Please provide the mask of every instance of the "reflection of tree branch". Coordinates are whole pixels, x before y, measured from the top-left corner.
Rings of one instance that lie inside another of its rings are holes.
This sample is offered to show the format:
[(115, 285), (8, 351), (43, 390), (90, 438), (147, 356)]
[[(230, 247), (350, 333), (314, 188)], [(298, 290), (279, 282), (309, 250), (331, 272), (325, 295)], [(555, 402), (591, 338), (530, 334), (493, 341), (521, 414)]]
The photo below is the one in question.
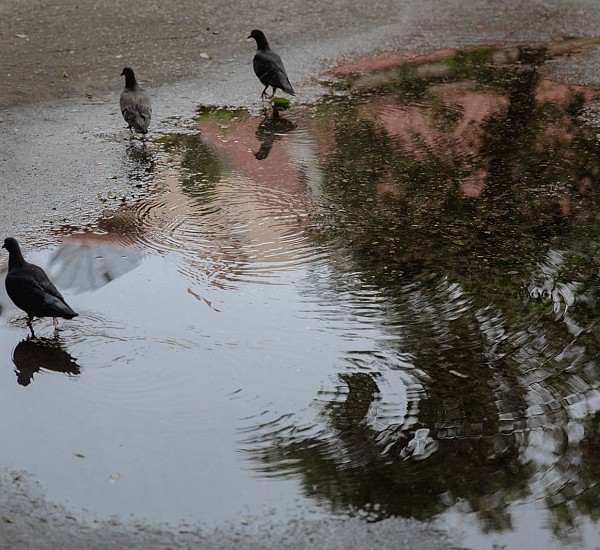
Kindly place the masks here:
[[(372, 404), (381, 398), (373, 373), (352, 372), (340, 375), (348, 392), (340, 388), (337, 395), (322, 409), (328, 426), (321, 434), (303, 438), (301, 430), (288, 437), (282, 434), (290, 432), (274, 425), (271, 432), (245, 442), (248, 452), (263, 465), (263, 471), (271, 475), (284, 475), (293, 472), (302, 474), (303, 487), (307, 495), (328, 502), (335, 510), (362, 510), (372, 521), (395, 515), (409, 515), (424, 519), (446, 508), (439, 498), (441, 494), (451, 494), (456, 498), (463, 498), (472, 503), (474, 509), (490, 505), (486, 498), (498, 485), (510, 484), (515, 492), (520, 492), (523, 486), (514, 480), (517, 474), (505, 466), (506, 462), (514, 462), (516, 449), (510, 446), (511, 437), (488, 437), (484, 446), (478, 452), (482, 434), (475, 433), (472, 426), (465, 425), (460, 437), (439, 441), (440, 451), (419, 462), (399, 452), (410, 437), (401, 431), (402, 421), (391, 430), (378, 431), (367, 421)], [(474, 393), (467, 421), (475, 425), (479, 421), (474, 413), (482, 399), (480, 394)], [(511, 523), (499, 506), (497, 516), (503, 526)], [(482, 454), (486, 462), (482, 470)], [(443, 425), (443, 420), (438, 417), (437, 422)], [(455, 388), (454, 394), (461, 392)]]
[[(538, 66), (544, 59), (546, 48), (520, 48), (519, 53), (519, 65), (513, 70), (507, 80), (509, 88), (508, 93), (508, 108), (506, 114), (503, 118), (499, 116), (492, 117), (493, 123), (490, 127), (491, 131), (488, 135), (488, 146), (482, 151), (483, 155), (489, 158), (489, 166), (486, 186), (484, 194), (492, 198), (497, 197), (503, 197), (512, 188), (516, 174), (514, 168), (514, 163), (520, 161), (523, 150), (522, 138), (535, 141), (535, 135), (531, 135), (532, 131), (541, 131), (542, 127), (536, 128), (531, 124), (534, 119), (537, 102), (536, 97), (536, 90), (539, 80), (539, 71)], [(511, 194), (506, 204), (512, 209), (521, 207)]]
[[(279, 429), (260, 438), (261, 448), (249, 452), (265, 466), (265, 471), (271, 474), (292, 471), (302, 473), (304, 490), (309, 495), (321, 500), (325, 499), (334, 509), (367, 511), (373, 521), (410, 510), (409, 514), (427, 518), (439, 505), (436, 496), (439, 488), (433, 490), (414, 465), (418, 463), (404, 461), (393, 451), (385, 452), (384, 442), (379, 441), (382, 434), (371, 427), (365, 421), (371, 405), (378, 398), (379, 390), (372, 374), (351, 372), (340, 375), (348, 390), (343, 401), (333, 400), (325, 406), (324, 412), (329, 428), (323, 434), (304, 438), (300, 435), (290, 438), (278, 435)], [(417, 501), (422, 505), (416, 510), (411, 506)], [(258, 443), (257, 439), (249, 439), (245, 443)], [(416, 488), (421, 481), (426, 489)]]
[(374, 402), (379, 391), (378, 387), (370, 373), (346, 373), (339, 375), (340, 379), (345, 382), (348, 388), (348, 395), (341, 405), (332, 404), (329, 412), (332, 426), (344, 433), (348, 430), (352, 430), (359, 426), (366, 416), (372, 403)]

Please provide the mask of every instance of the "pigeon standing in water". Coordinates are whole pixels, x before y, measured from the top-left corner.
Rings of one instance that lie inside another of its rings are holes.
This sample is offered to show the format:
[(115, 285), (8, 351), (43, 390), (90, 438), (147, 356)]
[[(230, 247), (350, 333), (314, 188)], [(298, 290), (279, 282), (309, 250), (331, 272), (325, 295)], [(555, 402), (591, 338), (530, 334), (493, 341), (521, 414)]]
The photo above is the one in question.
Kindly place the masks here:
[(152, 110), (151, 101), (148, 95), (137, 83), (133, 69), (127, 67), (122, 70), (121, 76), (126, 76), (125, 88), (121, 94), (120, 99), (120, 106), (122, 114), (130, 130), (142, 134), (143, 140), (146, 136), (151, 119)]
[[(265, 97), (271, 100), (274, 96), (277, 88), (278, 88), (291, 95), (296, 95), (290, 83), (281, 59), (279, 55), (270, 49), (267, 39), (262, 31), (256, 29), (251, 31), (249, 38), (254, 38), (257, 43), (257, 52), (253, 59), (253, 68), (258, 78), (265, 87), (261, 95), (261, 100)], [(273, 89), (273, 94), (269, 97), (266, 90), (270, 85)]]
[(5, 239), (3, 246), (9, 253), (9, 265), (5, 283), (7, 294), (17, 307), (25, 311), (28, 316), (27, 325), (34, 336), (32, 321), (34, 317), (53, 317), (54, 327), (58, 329), (58, 317), (70, 319), (78, 315), (71, 307), (67, 305), (62, 295), (50, 280), (42, 268), (36, 265), (26, 262), (21, 252), (20, 247), (16, 239), (10, 237)]

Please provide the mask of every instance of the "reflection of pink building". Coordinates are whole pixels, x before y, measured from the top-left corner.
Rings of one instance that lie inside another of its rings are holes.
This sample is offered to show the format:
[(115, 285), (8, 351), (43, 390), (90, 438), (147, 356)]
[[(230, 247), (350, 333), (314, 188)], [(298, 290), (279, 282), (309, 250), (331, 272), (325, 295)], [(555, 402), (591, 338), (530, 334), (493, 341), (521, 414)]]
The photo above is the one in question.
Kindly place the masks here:
[[(107, 214), (100, 223), (110, 234), (104, 240), (120, 235), (162, 252), (176, 252), (185, 256), (188, 276), (215, 285), (226, 285), (226, 281), (256, 277), (267, 279), (279, 271), (301, 265), (309, 254), (315, 254), (305, 234), (309, 210), (321, 191), (320, 163), (338, 146), (335, 121), (311, 118), (300, 112), (300, 116), (284, 112), (279, 119), (241, 115), (228, 121), (206, 120), (199, 123), (203, 139), (218, 155), (225, 168), (216, 183), (202, 183), (202, 174), (198, 175), (193, 194), (184, 192), (182, 185), (182, 154), (176, 147), (170, 157), (159, 157), (156, 175), (163, 184), (162, 190), (138, 204), (124, 205)], [(402, 102), (392, 93), (368, 96), (356, 109), (356, 116), (372, 122), (393, 141), (398, 151), (404, 151), (420, 163), (446, 166), (459, 179), (458, 188), (465, 196), (477, 198), (487, 186), (490, 159), (482, 155), (487, 121), (495, 117), (501, 126), (511, 108), (511, 94), (467, 80), (453, 81), (443, 60), (451, 55), (444, 50), (412, 62), (418, 74), (434, 77), (420, 101)], [(542, 77), (530, 81), (535, 87), (535, 105), (551, 102), (555, 107), (552, 121), (543, 121), (537, 137), (539, 152), (562, 146), (561, 156), (569, 155), (568, 145), (577, 131), (565, 108), (572, 103), (573, 92), (580, 92), (589, 100), (591, 91), (564, 85)], [(377, 196), (404, 193), (400, 184), (391, 172), (377, 183)], [(571, 188), (555, 192), (556, 199), (564, 216), (570, 212)], [(498, 63), (514, 63), (514, 52), (493, 54)], [(584, 194), (593, 182), (587, 174), (577, 186), (578, 193)], [(402, 60), (398, 55), (377, 57), (377, 63), (397, 64)], [(516, 178), (521, 167), (517, 155), (510, 166)], [(182, 139), (182, 146), (194, 147), (195, 141)], [(378, 74), (376, 82), (381, 85), (386, 74)], [(525, 96), (531, 99), (530, 91), (525, 80)], [(370, 81), (362, 79), (359, 85), (364, 86)], [(183, 154), (195, 155), (192, 148)], [(367, 60), (364, 66), (375, 66)]]
[[(481, 123), (492, 114), (506, 110), (508, 103), (507, 97), (494, 94), (487, 94), (474, 90), (473, 84), (468, 82), (432, 85), (429, 89), (429, 99), (425, 104), (402, 107), (396, 104), (393, 98), (388, 96), (381, 96), (366, 106), (369, 116), (374, 117), (390, 136), (400, 143), (403, 149), (409, 152), (419, 161), (424, 162), (433, 157), (472, 164), (476, 164), (481, 147)], [(465, 174), (461, 182), (460, 189), (467, 196), (478, 196), (484, 188), (487, 172), (483, 169), (475, 170), (465, 169)], [(446, 116), (453, 121), (448, 122)]]
[[(485, 187), (488, 174), (487, 159), (481, 156), (483, 131), (482, 126), (491, 117), (505, 118), (509, 108), (509, 94), (480, 86), (474, 81), (463, 80), (430, 84), (423, 100), (412, 104), (399, 104), (392, 93), (372, 97), (361, 106), (360, 115), (375, 122), (408, 153), (421, 162), (434, 159), (458, 166), (461, 179), (459, 188), (468, 197), (478, 197)], [(379, 87), (397, 76), (396, 69), (409, 62), (418, 76), (451, 77), (448, 66), (442, 61), (451, 57), (455, 52), (442, 50), (429, 55), (417, 57), (408, 52), (399, 53), (387, 52), (342, 65), (334, 71), (340, 76), (353, 78), (353, 87), (360, 89)], [(572, 102), (574, 92), (583, 94), (586, 101), (592, 100), (594, 91), (582, 87), (568, 86), (540, 76), (535, 89), (535, 101), (539, 105), (546, 101), (563, 110), (564, 115), (542, 128), (538, 145), (540, 150), (553, 147), (553, 143), (567, 144), (574, 138), (573, 120), (564, 110)], [(491, 58), (497, 66), (514, 64), (518, 57), (518, 50), (496, 50)], [(379, 190), (381, 194), (399, 192), (394, 181), (380, 183)], [(569, 50), (569, 44), (561, 44), (555, 53), (562, 54)], [(560, 202), (563, 212), (567, 211), (568, 198), (564, 197)], [(584, 190), (589, 186), (583, 180), (579, 189)], [(572, 47), (580, 47), (579, 41), (573, 41)]]
[(198, 125), (205, 139), (211, 146), (239, 176), (249, 180), (255, 185), (290, 191), (294, 194), (301, 193), (305, 190), (298, 171), (299, 166), (286, 143), (281, 139), (275, 142), (267, 157), (261, 160), (255, 159), (255, 153), (260, 149), (260, 143), (256, 136), (257, 129), (263, 118), (249, 117), (241, 121), (225, 125), (220, 124), (214, 121), (203, 121)]
[[(174, 148), (170, 156), (157, 158), (156, 178), (163, 183), (161, 190), (149, 198), (130, 206), (125, 205), (106, 216), (104, 223), (119, 221), (123, 229), (130, 228), (128, 220), (137, 227), (135, 238), (160, 253), (175, 253), (184, 257), (181, 269), (190, 280), (206, 285), (225, 287), (232, 281), (249, 280), (268, 282), (277, 272), (301, 265), (309, 251), (304, 233), (307, 222), (307, 203), (310, 199), (310, 186), (307, 177), (316, 163), (312, 142), (305, 133), (302, 140), (277, 135), (266, 157), (259, 161), (255, 156), (261, 145), (256, 135), (263, 118), (247, 117), (239, 118), (227, 124), (211, 121), (199, 123), (203, 139), (219, 156), (224, 169), (218, 181), (204, 185), (202, 174), (195, 174), (194, 193), (187, 192), (181, 182), (185, 178), (184, 155), (193, 157), (196, 141), (182, 139), (180, 147)], [(194, 295), (201, 295), (205, 292), (200, 287)], [(134, 234), (127, 229), (128, 236)]]

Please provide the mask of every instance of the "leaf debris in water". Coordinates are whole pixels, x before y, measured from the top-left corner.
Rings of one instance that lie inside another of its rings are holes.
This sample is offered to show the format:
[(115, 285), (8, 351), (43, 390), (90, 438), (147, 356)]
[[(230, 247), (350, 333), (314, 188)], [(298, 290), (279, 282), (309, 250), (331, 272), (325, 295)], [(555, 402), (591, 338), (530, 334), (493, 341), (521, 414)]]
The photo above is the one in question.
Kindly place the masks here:
[(291, 104), (291, 102), (289, 99), (281, 97), (277, 97), (272, 99), (272, 105), (280, 109), (284, 109), (288, 108)]
[(452, 369), (450, 369), (449, 372), (450, 373), (460, 378), (466, 379), (469, 378), (468, 375), (464, 374)]

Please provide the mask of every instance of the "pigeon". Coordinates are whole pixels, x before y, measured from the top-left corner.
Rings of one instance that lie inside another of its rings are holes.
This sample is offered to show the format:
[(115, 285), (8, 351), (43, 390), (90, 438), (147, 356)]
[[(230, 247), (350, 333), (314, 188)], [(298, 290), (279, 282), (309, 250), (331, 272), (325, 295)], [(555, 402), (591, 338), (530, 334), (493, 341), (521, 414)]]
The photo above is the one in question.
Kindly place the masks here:
[(16, 239), (9, 237), (4, 240), (3, 248), (7, 249), (9, 256), (8, 272), (5, 281), (7, 294), (17, 307), (25, 311), (28, 316), (27, 325), (34, 336), (32, 321), (34, 317), (53, 317), (54, 327), (58, 329), (58, 317), (70, 319), (78, 315), (65, 301), (62, 295), (50, 280), (44, 270), (36, 265), (26, 262), (21, 252), (20, 247)]
[[(255, 73), (261, 82), (265, 87), (261, 95), (261, 99), (267, 98), (271, 100), (274, 96), (277, 88), (278, 88), (291, 95), (296, 95), (290, 83), (281, 59), (279, 55), (270, 49), (267, 39), (262, 31), (256, 29), (251, 31), (250, 35), (247, 39), (254, 38), (257, 43), (257, 52), (253, 59), (253, 66)], [(269, 97), (266, 91), (270, 85), (273, 89), (273, 94)]]
[(142, 140), (146, 136), (151, 119), (152, 110), (151, 101), (148, 95), (137, 83), (133, 69), (125, 67), (120, 75), (126, 78), (125, 88), (121, 94), (120, 99), (120, 106), (122, 114), (130, 130), (142, 134)]

